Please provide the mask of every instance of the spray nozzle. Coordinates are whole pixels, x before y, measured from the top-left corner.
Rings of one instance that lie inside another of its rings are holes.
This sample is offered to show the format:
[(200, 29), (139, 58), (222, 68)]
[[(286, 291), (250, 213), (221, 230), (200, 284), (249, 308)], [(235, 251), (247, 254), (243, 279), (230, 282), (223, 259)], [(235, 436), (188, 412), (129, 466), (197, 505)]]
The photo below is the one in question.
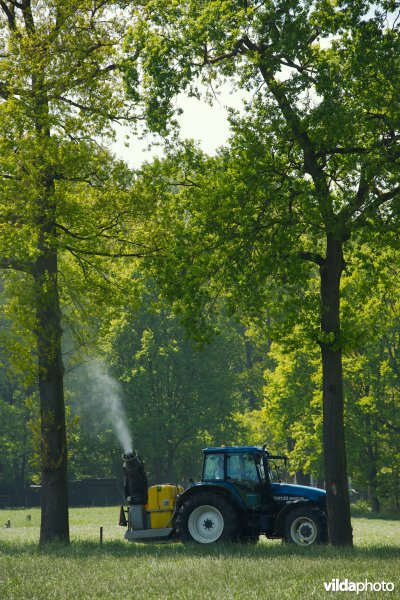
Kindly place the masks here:
[(130, 451), (128, 452), (124, 452), (122, 455), (122, 459), (126, 461), (128, 461), (132, 460), (136, 457), (136, 453), (134, 451)]

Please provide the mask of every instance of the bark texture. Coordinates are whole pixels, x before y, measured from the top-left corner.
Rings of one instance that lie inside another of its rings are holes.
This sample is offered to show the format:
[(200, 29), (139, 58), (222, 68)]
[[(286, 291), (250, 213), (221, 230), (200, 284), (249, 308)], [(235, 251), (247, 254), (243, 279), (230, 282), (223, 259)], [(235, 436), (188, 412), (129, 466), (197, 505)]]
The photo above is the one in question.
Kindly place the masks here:
[(37, 338), (41, 424), (41, 481), (42, 485), (41, 502), (41, 525), (40, 540), (41, 544), (57, 539), (65, 542), (69, 542), (67, 465), (67, 452), (63, 379), (64, 371), (61, 350), (61, 316), (57, 277), (57, 251), (43, 248), (42, 253), (36, 263), (34, 277), (36, 298)]
[(344, 402), (342, 368), (342, 359), (340, 333), (340, 279), (344, 265), (342, 243), (334, 234), (328, 234), (326, 256), (324, 261), (320, 268), (321, 280), (321, 321), (322, 339), (320, 343), (322, 358), (323, 386), (323, 434), (325, 477), (327, 495), (328, 529), (329, 542), (334, 545), (341, 546), (351, 546), (353, 542), (352, 537), (349, 496), (348, 492), (344, 428)]

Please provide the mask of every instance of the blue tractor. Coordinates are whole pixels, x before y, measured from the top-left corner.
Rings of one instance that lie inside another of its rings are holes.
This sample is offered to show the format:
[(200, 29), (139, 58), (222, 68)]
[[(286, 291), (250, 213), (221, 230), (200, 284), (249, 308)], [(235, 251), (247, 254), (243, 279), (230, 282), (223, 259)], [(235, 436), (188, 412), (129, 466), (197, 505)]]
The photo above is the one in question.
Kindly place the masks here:
[[(154, 486), (148, 489), (144, 504), (140, 504), (129, 494), (129, 459), (124, 462), (127, 480), (128, 519), (122, 521), (129, 526), (125, 537), (133, 541), (144, 541), (150, 539), (178, 539), (183, 542), (209, 543), (239, 541), (246, 543), (257, 543), (260, 535), (304, 546), (327, 542), (326, 492), (318, 488), (281, 483), (275, 464), (275, 460), (287, 460), (285, 456), (274, 456), (264, 447), (250, 446), (211, 447), (203, 450), (203, 464), (201, 481), (194, 482), (185, 490), (172, 485)], [(143, 503), (143, 493), (139, 500)]]

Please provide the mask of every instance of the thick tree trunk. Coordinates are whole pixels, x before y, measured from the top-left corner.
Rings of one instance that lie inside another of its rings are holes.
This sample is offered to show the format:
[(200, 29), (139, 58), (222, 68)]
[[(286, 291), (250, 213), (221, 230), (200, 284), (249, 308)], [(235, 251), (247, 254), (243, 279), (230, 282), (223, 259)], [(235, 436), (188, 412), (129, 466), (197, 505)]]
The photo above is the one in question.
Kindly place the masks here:
[(342, 242), (336, 238), (334, 234), (328, 234), (326, 257), (320, 269), (321, 279), (321, 320), (322, 340), (320, 344), (322, 356), (323, 388), (323, 434), (325, 477), (327, 496), (328, 526), (328, 534), (330, 543), (337, 546), (352, 545), (352, 531), (350, 515), (350, 507), (347, 482), (347, 477), (344, 426), (344, 407), (340, 326), (340, 279), (344, 264), (342, 248)]
[[(36, 313), (36, 330), (38, 361), (38, 375), (41, 422), (41, 445), (40, 452), (41, 474), (41, 520), (40, 541), (41, 545), (54, 540), (69, 542), (68, 494), (67, 451), (63, 376), (64, 372), (61, 347), (62, 328), (58, 281), (58, 265), (56, 219), (55, 178), (53, 166), (46, 155), (46, 149), (50, 147), (51, 133), (51, 123), (44, 71), (37, 71), (32, 74), (32, 92), (34, 103), (34, 120), (37, 140), (41, 142), (44, 154), (38, 153), (36, 171), (41, 177), (36, 204), (37, 247), (38, 253), (33, 271)], [(25, 7), (24, 16), (30, 35), (35, 32), (34, 20), (29, 3)]]
[(41, 502), (41, 520), (40, 543), (43, 544), (56, 539), (69, 543), (67, 457), (63, 377), (64, 373), (61, 350), (61, 314), (59, 300), (57, 273), (57, 251), (48, 246), (50, 235), (42, 235), (41, 254), (36, 263), (34, 274), (37, 326), (37, 338), (41, 424), (41, 481), (42, 485)]

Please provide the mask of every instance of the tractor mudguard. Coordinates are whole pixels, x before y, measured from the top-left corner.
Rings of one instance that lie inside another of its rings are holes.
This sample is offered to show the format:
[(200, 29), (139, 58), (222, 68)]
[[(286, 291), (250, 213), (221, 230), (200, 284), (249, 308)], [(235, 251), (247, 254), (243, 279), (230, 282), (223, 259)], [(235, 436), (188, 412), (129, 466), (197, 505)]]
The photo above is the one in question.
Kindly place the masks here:
[(240, 495), (234, 486), (228, 482), (212, 483), (211, 482), (205, 483), (198, 482), (192, 485), (177, 497), (176, 509), (178, 510), (182, 504), (184, 502), (189, 498), (201, 492), (211, 492), (215, 494), (219, 494), (230, 501), (233, 506), (241, 512), (246, 512), (246, 507)]
[(274, 534), (279, 536), (283, 535), (283, 526), (285, 518), (290, 511), (296, 508), (304, 506), (308, 508), (314, 508), (322, 514), (324, 514), (320, 507), (316, 504), (308, 500), (297, 500), (292, 502), (287, 503), (279, 512), (276, 516), (275, 523), (275, 529)]

